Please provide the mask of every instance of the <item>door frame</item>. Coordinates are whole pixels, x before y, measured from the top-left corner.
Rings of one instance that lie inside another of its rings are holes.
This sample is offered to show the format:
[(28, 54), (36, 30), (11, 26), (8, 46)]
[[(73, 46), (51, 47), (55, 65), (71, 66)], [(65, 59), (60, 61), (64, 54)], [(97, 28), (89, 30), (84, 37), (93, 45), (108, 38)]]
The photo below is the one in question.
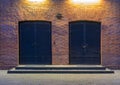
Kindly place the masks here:
[[(19, 57), (19, 58), (17, 59), (18, 65), (22, 65), (22, 64), (20, 64), (20, 24), (25, 22), (47, 22), (47, 23), (50, 23), (50, 35), (51, 35), (51, 41), (50, 42), (51, 43), (50, 49), (51, 49), (51, 55), (50, 56), (51, 56), (51, 61), (50, 61), (51, 64), (50, 65), (52, 65), (52, 22), (51, 21), (45, 21), (45, 20), (25, 20), (25, 21), (20, 21), (18, 22), (18, 55), (19, 55), (18, 57)], [(40, 65), (44, 65), (44, 64), (40, 64)], [(39, 64), (36, 64), (36, 65), (39, 65)], [(33, 65), (35, 65), (34, 63)], [(45, 64), (45, 65), (47, 65)], [(28, 64), (27, 65), (28, 65)]]
[[(82, 23), (85, 22), (97, 23), (100, 24), (100, 64), (99, 65), (103, 64), (102, 63), (102, 58), (101, 53), (102, 55), (102, 48), (101, 50), (102, 46), (102, 41), (101, 40), (102, 36), (101, 32), (102, 34), (101, 27), (101, 22), (95, 21), (83, 20), (79, 20), (75, 21), (70, 21), (69, 24), (69, 38), (68, 45), (69, 43), (68, 47), (69, 45), (69, 65), (73, 65), (70, 63), (71, 59), (70, 61), (70, 35), (71, 37), (70, 30), (71, 32), (70, 27), (70, 25), (71, 23), (82, 22)], [(79, 63), (78, 65), (80, 65)]]

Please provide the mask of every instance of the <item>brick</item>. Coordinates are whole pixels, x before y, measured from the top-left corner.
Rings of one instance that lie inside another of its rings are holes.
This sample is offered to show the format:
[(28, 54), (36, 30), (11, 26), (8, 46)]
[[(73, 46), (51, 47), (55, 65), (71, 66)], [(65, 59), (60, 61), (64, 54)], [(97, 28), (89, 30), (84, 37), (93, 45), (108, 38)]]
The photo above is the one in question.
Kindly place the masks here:
[[(19, 40), (18, 35), (19, 37), (18, 31), (19, 27), (18, 26), (18, 22), (20, 21), (33, 20), (42, 20), (51, 21), (52, 23), (52, 62), (53, 60), (52, 64), (69, 64), (69, 22), (73, 21), (82, 20), (98, 21), (102, 23), (101, 26), (101, 35), (102, 33), (101, 40), (101, 51), (102, 65), (107, 66), (112, 68), (116, 67), (119, 68), (120, 66), (119, 60), (120, 54), (120, 1), (118, 0), (104, 0), (99, 4), (97, 4), (85, 5), (81, 3), (77, 5), (73, 4), (75, 3), (70, 3), (70, 0), (49, 0), (44, 3), (41, 3), (37, 4), (28, 2), (25, 0), (0, 0), (0, 65), (1, 69), (6, 69), (10, 68), (19, 64)], [(61, 13), (63, 17), (60, 21), (55, 17), (57, 13)]]

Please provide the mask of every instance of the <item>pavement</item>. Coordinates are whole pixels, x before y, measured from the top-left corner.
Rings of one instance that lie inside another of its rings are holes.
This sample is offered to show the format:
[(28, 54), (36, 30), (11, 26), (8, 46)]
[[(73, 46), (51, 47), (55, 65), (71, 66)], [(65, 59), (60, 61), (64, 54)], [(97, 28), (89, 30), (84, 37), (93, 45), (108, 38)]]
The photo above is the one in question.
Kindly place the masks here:
[(0, 70), (0, 85), (120, 85), (120, 70), (115, 70), (115, 73), (111, 74), (7, 74), (7, 70)]

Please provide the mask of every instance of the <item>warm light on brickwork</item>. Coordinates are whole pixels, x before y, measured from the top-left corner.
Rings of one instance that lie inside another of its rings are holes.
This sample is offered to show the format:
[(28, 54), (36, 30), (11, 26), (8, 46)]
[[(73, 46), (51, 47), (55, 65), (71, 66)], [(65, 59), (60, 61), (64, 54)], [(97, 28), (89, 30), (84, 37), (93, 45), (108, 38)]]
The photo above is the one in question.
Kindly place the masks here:
[(95, 3), (99, 3), (101, 1), (99, 0), (72, 0), (73, 3), (82, 3), (86, 4)]
[[(31, 0), (0, 0), (0, 50), (0, 69), (10, 69), (11, 67), (15, 67), (20, 64), (19, 63), (19, 57), (20, 59), (19, 51), (19, 26), (18, 22), (21, 21), (51, 21), (52, 23), (51, 28), (51, 32), (52, 56), (52, 64), (55, 65), (65, 65), (65, 64), (69, 65), (69, 37), (69, 22), (74, 21), (79, 21), (83, 20), (90, 21), (94, 21), (101, 22), (101, 61), (103, 62), (100, 64), (114, 69), (119, 68), (120, 70), (120, 35), (120, 28), (119, 30), (120, 24), (120, 16), (119, 12), (120, 8), (120, 4), (119, 0), (96, 0), (93, 4), (93, 0), (92, 3), (88, 4), (87, 5), (86, 0), (82, 0), (78, 3), (79, 0), (40, 0), (39, 2)], [(63, 18), (59, 20), (56, 17), (57, 14), (62, 14)]]
[(46, 0), (29, 0), (27, 1), (34, 2), (44, 2)]

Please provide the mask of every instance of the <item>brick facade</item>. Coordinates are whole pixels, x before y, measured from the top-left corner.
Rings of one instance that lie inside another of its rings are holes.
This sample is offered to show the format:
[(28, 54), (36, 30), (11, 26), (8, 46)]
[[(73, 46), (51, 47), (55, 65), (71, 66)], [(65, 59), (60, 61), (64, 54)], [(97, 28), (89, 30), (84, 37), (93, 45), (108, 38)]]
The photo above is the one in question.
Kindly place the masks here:
[[(120, 68), (120, 1), (118, 0), (103, 0), (98, 4), (85, 4), (81, 3), (77, 4), (71, 3), (71, 0), (46, 0), (45, 2), (41, 3), (32, 3), (26, 0), (0, 0), (0, 69), (7, 69), (15, 66), (19, 64), (19, 44), (18, 23), (19, 21), (34, 20), (40, 20), (51, 21), (52, 23), (52, 64), (69, 64), (69, 22), (73, 21), (82, 20), (97, 21), (101, 22), (101, 34), (102, 32), (101, 41), (101, 60), (102, 60), (101, 64), (108, 67), (113, 68)], [(61, 20), (57, 19), (56, 16), (59, 13), (61, 13), (63, 17)]]

